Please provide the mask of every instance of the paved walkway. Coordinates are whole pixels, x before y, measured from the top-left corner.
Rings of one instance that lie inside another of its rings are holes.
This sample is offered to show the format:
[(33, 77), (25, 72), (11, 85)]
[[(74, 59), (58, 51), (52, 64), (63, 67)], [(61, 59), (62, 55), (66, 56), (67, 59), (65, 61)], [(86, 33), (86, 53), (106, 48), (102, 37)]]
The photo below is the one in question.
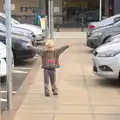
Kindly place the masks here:
[(108, 82), (108, 81), (93, 75), (92, 70), (92, 62), (91, 58), (92, 56), (90, 50), (84, 45), (85, 41), (84, 39), (58, 39), (56, 40), (58, 45), (62, 45), (64, 40), (64, 44), (73, 41), (75, 44), (60, 57), (61, 65), (61, 67), (57, 74), (57, 85), (59, 89), (59, 94), (57, 97), (52, 95), (48, 98), (44, 96), (43, 92), (43, 76), (42, 71), (40, 68), (38, 71), (31, 86), (29, 88), (28, 92), (14, 118), (14, 120), (120, 120), (120, 95), (116, 87), (117, 86)]

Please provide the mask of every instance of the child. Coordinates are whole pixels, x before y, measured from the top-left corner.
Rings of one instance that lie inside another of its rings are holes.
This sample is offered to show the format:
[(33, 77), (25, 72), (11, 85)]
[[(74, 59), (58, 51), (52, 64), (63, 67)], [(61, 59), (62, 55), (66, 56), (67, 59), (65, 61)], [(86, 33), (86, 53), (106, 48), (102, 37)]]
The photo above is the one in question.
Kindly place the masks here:
[(42, 67), (44, 70), (44, 90), (45, 96), (50, 96), (49, 91), (49, 77), (50, 79), (51, 85), (53, 94), (56, 95), (58, 95), (56, 86), (55, 81), (56, 83), (56, 68), (57, 68), (61, 67), (59, 65), (59, 55), (64, 52), (68, 47), (69, 49), (70, 44), (69, 44), (57, 49), (55, 47), (54, 41), (52, 40), (47, 40), (45, 44), (45, 48), (43, 49), (42, 50), (36, 47), (33, 47), (31, 44), (27, 46), (29, 47), (29, 48), (37, 53), (41, 56), (42, 60)]

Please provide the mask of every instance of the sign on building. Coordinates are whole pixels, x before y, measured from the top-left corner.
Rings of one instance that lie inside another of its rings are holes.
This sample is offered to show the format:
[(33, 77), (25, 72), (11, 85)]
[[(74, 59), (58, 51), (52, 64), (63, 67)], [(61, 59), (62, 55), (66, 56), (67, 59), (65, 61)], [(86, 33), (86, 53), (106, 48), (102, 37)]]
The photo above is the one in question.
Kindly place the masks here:
[[(15, 10), (15, 4), (11, 4), (11, 10)], [(3, 7), (5, 11), (5, 3), (3, 6)]]
[(54, 11), (55, 13), (59, 13), (60, 11), (60, 7), (58, 6), (54, 6)]

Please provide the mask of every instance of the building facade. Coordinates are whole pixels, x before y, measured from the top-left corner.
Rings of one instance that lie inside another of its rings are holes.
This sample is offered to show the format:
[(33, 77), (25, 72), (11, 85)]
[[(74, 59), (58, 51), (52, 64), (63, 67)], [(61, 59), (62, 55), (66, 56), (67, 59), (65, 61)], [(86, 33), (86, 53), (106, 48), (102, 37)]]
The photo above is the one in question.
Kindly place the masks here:
[[(94, 14), (94, 16), (93, 17), (98, 15), (99, 13), (99, 1), (101, 0), (54, 0), (54, 17), (55, 19), (58, 15), (60, 18), (61, 25), (62, 24), (67, 23), (71, 24), (71, 22), (78, 24), (79, 21), (78, 16), (80, 16), (82, 12), (90, 11), (92, 12), (88, 14)], [(23, 16), (27, 18), (31, 21), (33, 21), (34, 18), (37, 13), (40, 12), (40, 14), (48, 14), (48, 0), (12, 0), (12, 4), (15, 4), (15, 10), (12, 11), (12, 15), (16, 16), (18, 18), (22, 19)], [(105, 16), (110, 16), (115, 14), (119, 14), (120, 12), (120, 8), (119, 6), (120, 0), (102, 0), (102, 15)], [(4, 7), (3, 7), (5, 0), (0, 0), (0, 12), (4, 12)], [(95, 13), (93, 12), (96, 11)]]

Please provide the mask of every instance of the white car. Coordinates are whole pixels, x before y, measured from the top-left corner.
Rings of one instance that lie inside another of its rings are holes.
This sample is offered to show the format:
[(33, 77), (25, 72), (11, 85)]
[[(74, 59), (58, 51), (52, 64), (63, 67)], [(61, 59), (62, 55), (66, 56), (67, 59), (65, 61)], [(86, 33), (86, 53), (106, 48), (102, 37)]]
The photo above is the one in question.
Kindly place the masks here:
[[(21, 28), (32, 31), (34, 34), (36, 38), (36, 40), (39, 44), (43, 39), (44, 41), (44, 36), (45, 38), (43, 31), (42, 33), (42, 29), (38, 26), (30, 24), (25, 23), (27, 24), (22, 24), (16, 20), (12, 18), (11, 21), (12, 28), (13, 27)], [(5, 23), (5, 14), (4, 13), (0, 13), (0, 21), (1, 23)]]
[(101, 76), (107, 78), (117, 79), (120, 78), (120, 41), (115, 41), (117, 42), (114, 42), (110, 43), (112, 42), (103, 45), (97, 48), (93, 53), (93, 71), (96, 75)]
[[(0, 78), (5, 79), (7, 75), (6, 62), (6, 45), (4, 43), (0, 42)], [(14, 67), (14, 63), (13, 56), (11, 56), (12, 58), (12, 64), (13, 62), (12, 67)], [(13, 70), (13, 69), (12, 68), (12, 70)]]
[(106, 43), (111, 42), (113, 42), (120, 41), (120, 33), (116, 33), (114, 34), (106, 40)]
[[(34, 33), (31, 31), (30, 30), (17, 27), (11, 27), (11, 33), (16, 34), (23, 36), (29, 37), (29, 38), (37, 40), (36, 39)], [(0, 21), (0, 31), (6, 31), (6, 26), (2, 23)]]

